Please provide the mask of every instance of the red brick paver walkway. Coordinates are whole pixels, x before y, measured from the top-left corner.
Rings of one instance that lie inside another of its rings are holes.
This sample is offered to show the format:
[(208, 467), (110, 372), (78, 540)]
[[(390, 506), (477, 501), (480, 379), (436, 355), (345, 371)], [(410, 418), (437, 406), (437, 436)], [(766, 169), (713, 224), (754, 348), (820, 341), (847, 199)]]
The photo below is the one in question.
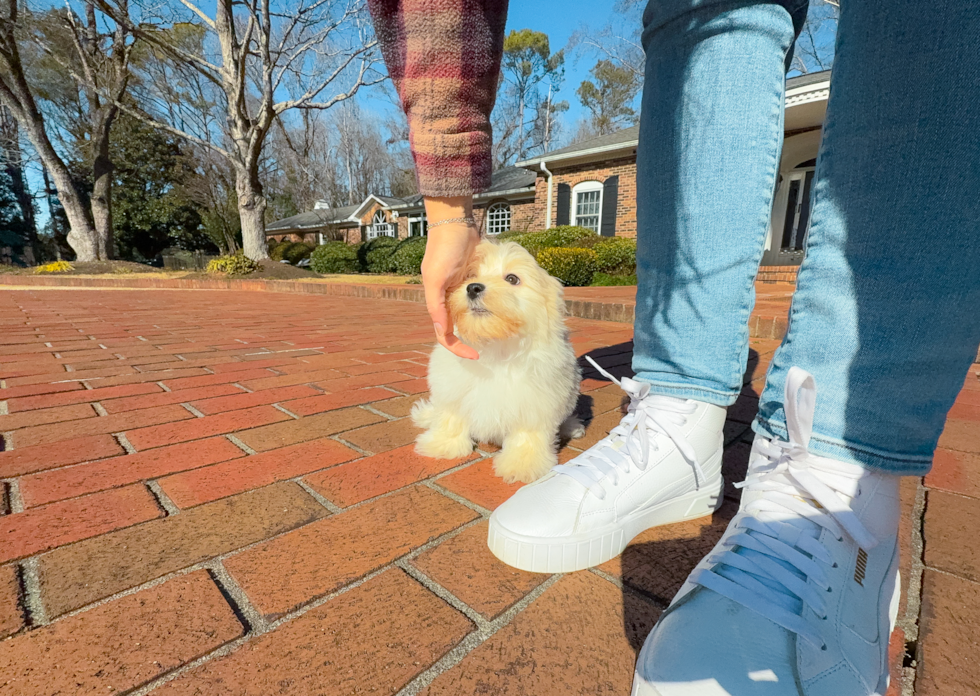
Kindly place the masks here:
[[(628, 694), (636, 650), (689, 570), (716, 540), (736, 508), (736, 490), (714, 518), (654, 530), (638, 537), (621, 557), (591, 571), (553, 576), (517, 572), (497, 562), (485, 548), (486, 518), (514, 489), (492, 476), (489, 445), (462, 461), (421, 459), (410, 448), (416, 432), (407, 417), (411, 405), (425, 390), (425, 366), (431, 338), (422, 306), (404, 302), (240, 291), (14, 290), (0, 295), (0, 429), (5, 443), (0, 459), (0, 692), (23, 696), (59, 694), (532, 694)], [(923, 481), (908, 479), (903, 537), (909, 594), (895, 641), (895, 674), (922, 694), (976, 693), (979, 685), (980, 559), (972, 540), (980, 520), (980, 383), (972, 374), (951, 415), (934, 472)], [(746, 387), (727, 424), (726, 470), (732, 481), (744, 472), (751, 417), (775, 340), (755, 339)], [(628, 373), (631, 331), (628, 324), (571, 319), (575, 347), (617, 372)], [(619, 418), (619, 389), (590, 375), (583, 383), (582, 407), (591, 420), (580, 449), (599, 439)]]

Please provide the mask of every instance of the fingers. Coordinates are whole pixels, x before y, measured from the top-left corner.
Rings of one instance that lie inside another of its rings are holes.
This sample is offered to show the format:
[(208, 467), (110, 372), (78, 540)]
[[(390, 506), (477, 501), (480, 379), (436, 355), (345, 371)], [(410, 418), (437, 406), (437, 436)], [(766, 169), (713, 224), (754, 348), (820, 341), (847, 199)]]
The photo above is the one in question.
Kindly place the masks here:
[(434, 328), (438, 342), (449, 351), (461, 358), (475, 360), (479, 358), (478, 352), (458, 339), (452, 331), (452, 323), (445, 304), (445, 290), (432, 289), (425, 287), (427, 309), (433, 321)]

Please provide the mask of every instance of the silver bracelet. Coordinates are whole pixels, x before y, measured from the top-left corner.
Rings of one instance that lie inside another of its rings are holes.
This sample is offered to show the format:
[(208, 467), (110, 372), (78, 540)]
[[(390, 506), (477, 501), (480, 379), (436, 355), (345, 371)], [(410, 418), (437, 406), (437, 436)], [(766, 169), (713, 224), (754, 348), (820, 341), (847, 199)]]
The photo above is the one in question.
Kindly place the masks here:
[(471, 216), (466, 216), (462, 217), (450, 218), (427, 224), (429, 229), (442, 225), (453, 223), (464, 223), (472, 225), (475, 225), (475, 219)]

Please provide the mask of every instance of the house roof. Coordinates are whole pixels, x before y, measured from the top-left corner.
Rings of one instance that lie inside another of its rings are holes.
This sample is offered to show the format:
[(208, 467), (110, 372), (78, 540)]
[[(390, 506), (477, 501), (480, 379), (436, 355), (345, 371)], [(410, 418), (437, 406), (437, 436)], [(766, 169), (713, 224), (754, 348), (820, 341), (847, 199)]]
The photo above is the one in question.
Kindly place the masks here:
[[(554, 160), (590, 159), (597, 155), (609, 156), (620, 151), (630, 151), (638, 145), (639, 126), (633, 126), (612, 133), (591, 138), (517, 163), (518, 167), (538, 166), (543, 162), (547, 164)], [(826, 90), (829, 85), (830, 70), (788, 78), (786, 82), (787, 106), (817, 100), (826, 100)], [(800, 95), (809, 95), (802, 99)]]
[[(535, 172), (521, 167), (511, 166), (493, 172), (490, 187), (484, 191), (473, 196), (477, 200), (482, 200), (498, 197), (509, 194), (524, 194), (533, 192), (537, 176)], [(423, 205), (423, 196), (419, 194), (405, 200), (399, 205), (390, 206), (400, 210), (411, 209), (421, 209)]]
[(294, 230), (308, 230), (350, 221), (351, 216), (359, 206), (353, 205), (335, 208), (323, 208), (298, 214), (266, 225), (266, 234), (278, 234)]

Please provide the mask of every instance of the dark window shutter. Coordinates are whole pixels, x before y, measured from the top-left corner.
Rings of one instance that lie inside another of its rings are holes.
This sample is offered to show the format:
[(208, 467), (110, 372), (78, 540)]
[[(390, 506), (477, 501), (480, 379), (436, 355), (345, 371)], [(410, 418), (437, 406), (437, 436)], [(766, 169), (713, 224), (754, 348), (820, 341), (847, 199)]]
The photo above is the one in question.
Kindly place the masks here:
[(557, 189), (557, 206), (556, 225), (570, 225), (571, 198), (571, 185), (559, 183)]
[(616, 236), (617, 213), (618, 201), (618, 191), (619, 175), (608, 177), (603, 184), (603, 189), (601, 219), (601, 227), (600, 232), (602, 236), (611, 237)]

